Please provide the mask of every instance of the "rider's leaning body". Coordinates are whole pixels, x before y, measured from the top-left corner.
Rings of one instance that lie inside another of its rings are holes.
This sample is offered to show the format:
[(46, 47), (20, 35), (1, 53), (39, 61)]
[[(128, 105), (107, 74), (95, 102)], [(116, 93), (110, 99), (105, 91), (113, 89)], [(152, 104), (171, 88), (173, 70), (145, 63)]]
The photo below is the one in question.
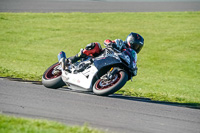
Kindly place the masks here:
[[(112, 41), (108, 39), (104, 41), (104, 45), (107, 47), (111, 47), (116, 49), (119, 51), (123, 52), (127, 55), (129, 56), (131, 63), (129, 64), (133, 65), (131, 67), (133, 72), (133, 76), (136, 76), (137, 74), (137, 55), (141, 50), (144, 44), (144, 40), (142, 36), (137, 33), (135, 33), (131, 32), (127, 37), (125, 41), (123, 41), (120, 39), (116, 39)], [(70, 63), (74, 63), (81, 59), (88, 58), (86, 57), (91, 56), (96, 57), (102, 53), (104, 49), (103, 50), (99, 42), (94, 42), (89, 44), (83, 49), (81, 49), (79, 53), (74, 56), (72, 56), (66, 59), (64, 64), (66, 65)], [(58, 61), (60, 62), (64, 61), (62, 60)], [(63, 67), (66, 69), (67, 69), (67, 67)]]

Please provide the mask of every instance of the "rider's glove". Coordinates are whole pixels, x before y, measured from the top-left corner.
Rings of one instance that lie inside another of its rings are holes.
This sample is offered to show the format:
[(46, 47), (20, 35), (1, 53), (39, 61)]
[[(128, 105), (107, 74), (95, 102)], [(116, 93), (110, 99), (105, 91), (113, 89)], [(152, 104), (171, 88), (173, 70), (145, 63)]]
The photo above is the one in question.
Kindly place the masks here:
[(104, 41), (104, 45), (107, 47), (112, 47), (114, 42), (108, 39)]

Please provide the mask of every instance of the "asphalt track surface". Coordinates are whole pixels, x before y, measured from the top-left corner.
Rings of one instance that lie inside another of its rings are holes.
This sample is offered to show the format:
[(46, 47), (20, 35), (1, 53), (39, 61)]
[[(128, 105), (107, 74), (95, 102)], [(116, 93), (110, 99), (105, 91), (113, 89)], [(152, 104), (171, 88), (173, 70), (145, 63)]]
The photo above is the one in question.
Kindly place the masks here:
[(156, 12), (177, 11), (200, 11), (200, 0), (123, 0), (116, 0), (118, 1), (112, 0), (70, 0), (18, 0), (0, 0), (0, 12)]
[(0, 109), (1, 113), (11, 115), (27, 117), (53, 120), (68, 124), (69, 125), (82, 125), (87, 122), (90, 126), (110, 132), (121, 133), (199, 133), (200, 129), (200, 110), (185, 107), (181, 107), (177, 105), (169, 105), (165, 103), (151, 102), (146, 99), (134, 98), (117, 95), (112, 95), (108, 97), (97, 96), (89, 93), (74, 92), (64, 88), (56, 90), (52, 89), (47, 89), (42, 85), (38, 85), (24, 82), (10, 81), (4, 78), (0, 78)]
[[(180, 105), (160, 102), (153, 102), (146, 99), (114, 95), (107, 97), (102, 97), (87, 93), (73, 92), (65, 88), (56, 90), (52, 89), (48, 89), (40, 85), (30, 83), (11, 81), (4, 78), (0, 78), (0, 112), (4, 114), (35, 118), (39, 118), (58, 121), (70, 125), (82, 125), (86, 123), (93, 127), (118, 133), (200, 133), (200, 110), (186, 107)], [(102, 1), (85, 1), (77, 2), (79, 1), (56, 0), (0, 0), (0, 12), (141, 12), (174, 11), (200, 11), (200, 1), (180, 1), (176, 0), (173, 2), (164, 2), (159, 0), (152, 2), (139, 2), (132, 0), (124, 2)]]

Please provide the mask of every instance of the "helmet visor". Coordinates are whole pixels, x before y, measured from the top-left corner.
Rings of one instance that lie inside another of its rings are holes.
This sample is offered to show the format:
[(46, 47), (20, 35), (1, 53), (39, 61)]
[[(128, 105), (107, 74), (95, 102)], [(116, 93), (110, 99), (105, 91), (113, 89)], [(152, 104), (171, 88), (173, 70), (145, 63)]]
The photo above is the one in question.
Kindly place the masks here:
[(139, 49), (139, 45), (137, 44), (131, 44), (131, 48), (135, 50)]

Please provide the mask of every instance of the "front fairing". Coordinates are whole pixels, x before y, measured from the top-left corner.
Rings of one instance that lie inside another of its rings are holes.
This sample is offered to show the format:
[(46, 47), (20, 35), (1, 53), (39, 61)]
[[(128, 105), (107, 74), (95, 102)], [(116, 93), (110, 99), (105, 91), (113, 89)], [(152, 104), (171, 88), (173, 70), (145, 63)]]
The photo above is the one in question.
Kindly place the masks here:
[(95, 67), (99, 70), (106, 66), (110, 66), (115, 64), (119, 64), (122, 63), (121, 60), (118, 59), (114, 57), (108, 56), (107, 57), (103, 57), (95, 59), (94, 62)]

